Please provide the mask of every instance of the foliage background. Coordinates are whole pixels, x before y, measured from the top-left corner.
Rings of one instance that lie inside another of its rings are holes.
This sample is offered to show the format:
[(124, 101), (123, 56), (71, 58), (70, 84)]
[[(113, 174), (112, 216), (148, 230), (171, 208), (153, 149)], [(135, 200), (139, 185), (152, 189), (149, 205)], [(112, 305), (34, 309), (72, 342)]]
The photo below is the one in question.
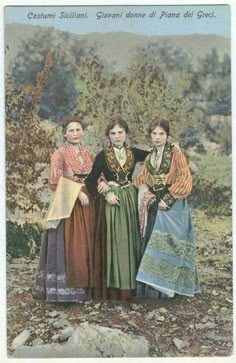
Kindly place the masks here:
[[(158, 37), (148, 37), (125, 33), (91, 34), (80, 36), (50, 28), (15, 24), (6, 26), (6, 124), (7, 230), (8, 253), (15, 256), (36, 253), (40, 242), (40, 234), (43, 227), (43, 218), (51, 194), (47, 185), (48, 169), (51, 155), (61, 141), (61, 129), (56, 127), (60, 119), (68, 113), (81, 114), (88, 127), (84, 140), (85, 145), (95, 154), (99, 151), (105, 141), (104, 130), (109, 119), (114, 114), (119, 114), (128, 121), (131, 131), (130, 140), (133, 144), (143, 147), (150, 147), (146, 131), (149, 122), (156, 114), (171, 120), (173, 140), (179, 142), (187, 156), (194, 179), (194, 188), (189, 200), (192, 207), (202, 209), (206, 216), (231, 216), (231, 81), (230, 39), (224, 37), (203, 35)], [(114, 44), (119, 44), (119, 52), (114, 50)]]

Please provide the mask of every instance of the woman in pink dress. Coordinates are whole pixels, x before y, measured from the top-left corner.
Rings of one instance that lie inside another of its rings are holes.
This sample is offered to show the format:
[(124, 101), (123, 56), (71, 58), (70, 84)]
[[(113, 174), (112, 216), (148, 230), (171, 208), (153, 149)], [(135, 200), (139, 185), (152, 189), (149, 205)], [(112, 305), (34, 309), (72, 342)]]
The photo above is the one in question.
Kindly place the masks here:
[(63, 186), (69, 184), (70, 190), (75, 197), (72, 210), (68, 216), (60, 219), (59, 223), (56, 227), (45, 230), (43, 234), (40, 256), (39, 268), (34, 296), (35, 298), (42, 299), (52, 302), (81, 302), (92, 298), (94, 285), (93, 257), (94, 253), (94, 221), (95, 217), (94, 206), (94, 201), (83, 182), (91, 170), (93, 162), (93, 156), (81, 143), (81, 139), (84, 133), (84, 126), (78, 116), (69, 115), (64, 118), (61, 123), (65, 140), (64, 144), (60, 148), (56, 150), (52, 156), (49, 177), (49, 185), (59, 196), (62, 200), (60, 207), (63, 213), (64, 205), (68, 205), (68, 192), (62, 188), (62, 194), (59, 190), (59, 184)]

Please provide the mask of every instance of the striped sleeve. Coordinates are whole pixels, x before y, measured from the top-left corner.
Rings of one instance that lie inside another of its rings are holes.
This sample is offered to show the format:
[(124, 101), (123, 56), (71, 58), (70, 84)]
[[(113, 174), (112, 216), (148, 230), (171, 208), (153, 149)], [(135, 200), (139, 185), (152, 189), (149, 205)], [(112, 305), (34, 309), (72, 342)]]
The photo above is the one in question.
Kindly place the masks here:
[(141, 186), (141, 185), (145, 185), (152, 186), (153, 184), (153, 179), (152, 175), (148, 172), (146, 165), (147, 160), (149, 157), (149, 155), (148, 155), (140, 172), (135, 178), (133, 182), (133, 183), (137, 188)]
[(181, 152), (175, 152), (173, 155), (173, 170), (171, 166), (171, 169), (169, 175), (167, 179), (166, 183), (169, 184), (168, 179), (170, 179), (170, 183), (172, 185), (169, 187), (169, 191), (174, 198), (178, 199), (182, 199), (184, 198), (191, 192), (192, 188), (192, 178), (185, 155)]

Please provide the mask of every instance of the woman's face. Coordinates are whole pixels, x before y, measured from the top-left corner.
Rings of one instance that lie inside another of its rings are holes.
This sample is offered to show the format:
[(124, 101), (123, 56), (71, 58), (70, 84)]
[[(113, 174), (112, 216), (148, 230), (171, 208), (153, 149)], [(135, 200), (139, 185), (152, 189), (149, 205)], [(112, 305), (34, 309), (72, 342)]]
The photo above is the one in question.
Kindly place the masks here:
[(122, 147), (126, 139), (126, 133), (125, 129), (119, 126), (120, 125), (115, 125), (109, 132), (109, 138), (111, 142), (114, 146), (119, 148)]
[(66, 130), (64, 135), (67, 141), (72, 144), (77, 144), (81, 141), (80, 140), (84, 133), (84, 131), (80, 123), (78, 122), (71, 122), (67, 125)]
[(163, 128), (159, 126), (157, 126), (151, 133), (151, 138), (152, 144), (156, 147), (160, 147), (166, 143), (167, 139), (167, 134)]

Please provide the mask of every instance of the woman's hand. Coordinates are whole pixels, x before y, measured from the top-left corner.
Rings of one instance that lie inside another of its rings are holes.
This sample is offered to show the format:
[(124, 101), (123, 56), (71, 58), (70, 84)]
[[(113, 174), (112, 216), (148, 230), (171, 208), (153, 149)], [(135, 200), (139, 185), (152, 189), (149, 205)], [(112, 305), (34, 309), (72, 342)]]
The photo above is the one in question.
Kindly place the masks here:
[(172, 143), (173, 147), (173, 151), (178, 152), (182, 151), (181, 150), (180, 145), (179, 147), (179, 143), (173, 143), (175, 142)]
[(158, 204), (158, 209), (163, 210), (167, 210), (168, 209), (166, 204), (161, 200)]
[(99, 193), (100, 194), (107, 193), (109, 191), (110, 187), (106, 182), (102, 181), (100, 181), (98, 185), (97, 189)]
[(78, 196), (78, 197), (80, 201), (82, 206), (84, 206), (84, 207), (89, 205), (89, 199), (87, 195), (83, 192), (81, 191)]
[(111, 191), (107, 193), (105, 197), (106, 201), (111, 205), (119, 205), (119, 199), (113, 191)]

